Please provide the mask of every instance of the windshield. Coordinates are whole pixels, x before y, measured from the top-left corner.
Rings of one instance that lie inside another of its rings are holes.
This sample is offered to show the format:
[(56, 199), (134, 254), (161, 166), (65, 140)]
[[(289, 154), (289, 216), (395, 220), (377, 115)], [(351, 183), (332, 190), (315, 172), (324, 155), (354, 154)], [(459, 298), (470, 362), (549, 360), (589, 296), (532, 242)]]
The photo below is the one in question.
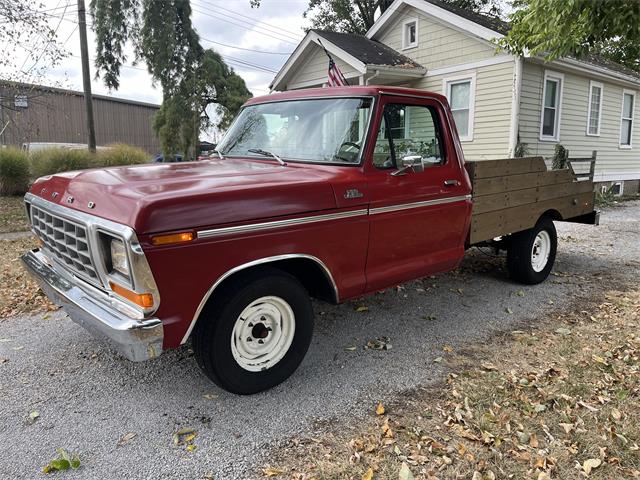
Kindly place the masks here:
[(243, 109), (219, 145), (219, 151), (225, 156), (261, 156), (255, 152), (261, 150), (292, 161), (349, 164), (358, 164), (363, 146), (372, 105), (372, 98), (321, 98), (323, 99), (296, 100), (250, 105)]

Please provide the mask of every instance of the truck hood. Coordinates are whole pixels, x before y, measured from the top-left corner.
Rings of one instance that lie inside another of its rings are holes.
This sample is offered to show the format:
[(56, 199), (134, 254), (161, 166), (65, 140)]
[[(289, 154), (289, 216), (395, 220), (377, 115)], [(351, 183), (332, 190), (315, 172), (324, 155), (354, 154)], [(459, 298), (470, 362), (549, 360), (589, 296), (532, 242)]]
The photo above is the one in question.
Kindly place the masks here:
[(295, 163), (284, 167), (274, 163), (241, 159), (224, 159), (193, 162), (137, 165), (61, 173), (40, 178), (31, 187), (31, 193), (51, 202), (130, 226), (139, 234), (194, 228), (336, 208), (335, 196), (329, 180), (330, 174), (326, 171)]

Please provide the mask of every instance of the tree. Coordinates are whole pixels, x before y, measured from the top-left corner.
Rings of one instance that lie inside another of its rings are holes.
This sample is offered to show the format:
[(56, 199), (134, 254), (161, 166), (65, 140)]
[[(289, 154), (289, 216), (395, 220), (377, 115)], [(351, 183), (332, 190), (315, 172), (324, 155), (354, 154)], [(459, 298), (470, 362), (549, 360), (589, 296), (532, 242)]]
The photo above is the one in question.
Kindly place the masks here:
[[(221, 56), (211, 50), (203, 50), (196, 31), (191, 22), (191, 8), (189, 0), (92, 0), (91, 9), (94, 19), (97, 47), (96, 67), (109, 88), (118, 89), (120, 70), (127, 59), (126, 47), (132, 44), (134, 60), (145, 62), (153, 80), (161, 85), (163, 96), (163, 103), (154, 121), (154, 126), (160, 138), (164, 154), (168, 155), (179, 150), (187, 157), (191, 148), (195, 145), (200, 129), (213, 123), (220, 127), (225, 127), (241, 106), (251, 95), (242, 79), (223, 60)], [(212, 103), (217, 105), (218, 121), (212, 122), (203, 114), (207, 106)]]
[[(373, 25), (378, 14), (384, 13), (391, 4), (391, 0), (310, 0), (304, 15), (310, 17), (313, 28), (350, 33), (363, 34)], [(478, 13), (483, 13), (497, 17), (502, 13), (497, 0), (439, 0), (442, 2), (460, 8)]]
[(517, 8), (510, 16), (512, 27), (508, 35), (499, 41), (501, 47), (517, 54), (543, 55), (548, 61), (564, 56), (583, 57), (591, 53), (599, 53), (636, 71), (640, 71), (640, 2), (632, 0), (520, 0), (513, 6)]
[[(38, 9), (39, 5), (33, 0), (0, 0), (0, 44), (4, 47), (0, 57), (0, 64), (3, 80), (21, 82), (36, 83), (42, 75), (44, 70), (58, 64), (66, 54), (63, 48), (57, 41), (56, 29), (50, 28), (47, 13)], [(61, 10), (58, 14), (64, 14)]]

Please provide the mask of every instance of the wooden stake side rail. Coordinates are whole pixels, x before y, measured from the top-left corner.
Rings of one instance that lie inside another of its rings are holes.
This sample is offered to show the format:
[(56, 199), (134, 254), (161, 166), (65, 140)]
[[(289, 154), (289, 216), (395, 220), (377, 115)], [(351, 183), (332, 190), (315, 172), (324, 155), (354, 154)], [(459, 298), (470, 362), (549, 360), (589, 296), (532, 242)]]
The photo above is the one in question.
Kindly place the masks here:
[(469, 242), (475, 244), (497, 237), (532, 228), (543, 213), (552, 210), (557, 211), (564, 220), (593, 212), (595, 195), (592, 181), (579, 181), (571, 169), (547, 171), (543, 157), (530, 157), (502, 160), (467, 162), (467, 169), (472, 181), (474, 203)]

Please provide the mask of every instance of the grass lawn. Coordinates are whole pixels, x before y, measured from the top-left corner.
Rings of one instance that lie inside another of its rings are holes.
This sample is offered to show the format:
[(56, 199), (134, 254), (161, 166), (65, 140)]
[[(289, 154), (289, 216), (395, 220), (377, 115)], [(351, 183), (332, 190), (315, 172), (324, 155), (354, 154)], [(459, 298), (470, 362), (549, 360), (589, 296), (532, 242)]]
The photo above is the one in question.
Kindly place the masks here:
[(13, 240), (0, 240), (0, 276), (3, 284), (0, 290), (0, 323), (6, 317), (19, 314), (51, 310), (56, 308), (45, 296), (23, 267), (19, 257), (26, 251), (37, 246), (34, 238), (30, 237)]
[(448, 364), (454, 372), (438, 387), (405, 393), (391, 405), (372, 405), (369, 418), (348, 428), (339, 421), (331, 422), (312, 438), (295, 438), (276, 452), (275, 459), (261, 471), (263, 476), (298, 480), (347, 479), (361, 480), (384, 479), (458, 479), (481, 480), (510, 479), (610, 479), (640, 478), (640, 291), (608, 293), (601, 301), (579, 306), (573, 312), (555, 316), (532, 329), (511, 332), (471, 351), (456, 352), (445, 346), (438, 363)]
[(24, 231), (29, 231), (29, 226), (27, 220), (22, 196), (0, 196), (0, 233)]

